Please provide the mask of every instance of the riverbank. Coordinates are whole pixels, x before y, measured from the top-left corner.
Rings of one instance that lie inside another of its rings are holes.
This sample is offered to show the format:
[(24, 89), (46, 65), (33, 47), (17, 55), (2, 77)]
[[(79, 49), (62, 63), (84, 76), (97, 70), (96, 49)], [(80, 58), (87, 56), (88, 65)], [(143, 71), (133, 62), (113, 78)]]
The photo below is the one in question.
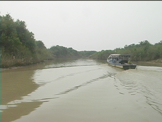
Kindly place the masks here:
[(51, 61), (49, 60), (43, 60), (43, 61), (32, 63), (24, 64), (20, 65), (22, 64), (18, 65), (10, 65), (9, 67), (9, 65), (5, 67), (1, 66), (3, 67), (0, 67), (0, 71), (2, 71), (12, 69), (16, 69), (24, 67), (26, 67), (38, 64), (48, 61)]
[(10, 70), (11, 69), (15, 69), (27, 67), (38, 65), (44, 63), (46, 64), (52, 62), (52, 63), (61, 62), (65, 62), (79, 59), (77, 58), (55, 58), (57, 59), (52, 59), (44, 60), (40, 62), (33, 63), (24, 65), (18, 65), (14, 66), (14, 65), (6, 67), (0, 67), (0, 71)]
[[(51, 61), (55, 62), (59, 62), (57, 61), (62, 62), (63, 62), (71, 60), (76, 60), (76, 57), (75, 59), (71, 59), (65, 58), (67, 59), (63, 58), (61, 58), (57, 59), (45, 60), (43, 61), (31, 64), (26, 65), (12, 66), (4, 68), (0, 68), (0, 71), (3, 71), (12, 69), (16, 69), (20, 68), (27, 67), (40, 64), (48, 62), (53, 62)], [(146, 61), (134, 61), (132, 62), (138, 65), (147, 66), (158, 66), (162, 67), (162, 59), (156, 59), (158, 60)], [(95, 60), (98, 62), (102, 63), (106, 63), (106, 61), (104, 60)]]

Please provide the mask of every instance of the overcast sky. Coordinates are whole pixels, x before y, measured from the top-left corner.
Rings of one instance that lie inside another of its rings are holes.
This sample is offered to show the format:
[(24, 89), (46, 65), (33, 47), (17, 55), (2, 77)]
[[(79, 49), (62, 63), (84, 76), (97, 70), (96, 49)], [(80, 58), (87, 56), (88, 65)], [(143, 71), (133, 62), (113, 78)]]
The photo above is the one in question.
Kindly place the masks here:
[(118, 48), (122, 48), (126, 45), (134, 44), (138, 44), (142, 41), (147, 40), (152, 44), (162, 41), (162, 1), (0, 1), (0, 14), (5, 16), (8, 12), (12, 17), (15, 20), (19, 19), (25, 22), (29, 31), (33, 32), (36, 40), (40, 40), (44, 43), (47, 48), (57, 45), (68, 47), (72, 47), (74, 49), (79, 51), (84, 50), (94, 50), (98, 51)]

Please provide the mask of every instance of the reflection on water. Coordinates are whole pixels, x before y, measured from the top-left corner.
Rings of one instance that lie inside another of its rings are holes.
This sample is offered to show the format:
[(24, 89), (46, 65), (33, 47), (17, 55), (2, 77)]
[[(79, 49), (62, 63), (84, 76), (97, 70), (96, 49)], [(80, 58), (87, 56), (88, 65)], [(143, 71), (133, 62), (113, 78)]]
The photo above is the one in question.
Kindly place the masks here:
[[(41, 104), (41, 102), (25, 103), (17, 103), (16, 100), (18, 100), (22, 99), (22, 97), (27, 95), (35, 90), (40, 86), (34, 82), (33, 81), (32, 76), (34, 75), (34, 71), (31, 67), (33, 66), (29, 67), (25, 67), (16, 69), (5, 70), (1, 72), (1, 113), (1, 121), (6, 122), (10, 122), (21, 117), (21, 116), (26, 115), (32, 111)], [(9, 105), (8, 103), (11, 101), (14, 101), (14, 104)], [(15, 114), (16, 113), (18, 114)]]
[[(86, 70), (80, 70), (76, 71), (74, 68), (72, 71), (64, 72), (64, 68), (63, 70), (62, 68), (70, 67), (83, 66), (93, 65), (97, 64), (97, 63), (91, 60), (87, 60), (86, 65), (84, 61), (85, 60), (55, 60), (53, 61), (45, 62), (41, 64), (32, 65), (27, 67), (15, 68), (9, 70), (5, 70), (1, 72), (1, 113), (2, 111), (1, 117), (3, 121), (4, 122), (9, 122), (12, 120), (18, 119), (20, 117), (30, 113), (32, 111), (37, 107), (38, 107), (44, 102), (46, 102), (50, 100), (50, 99), (54, 99), (59, 98), (51, 93), (52, 89), (52, 86), (50, 91), (48, 87), (52, 84), (45, 84), (51, 82), (58, 81), (67, 77), (79, 74), (81, 73), (93, 71), (95, 69), (90, 69), (86, 68)], [(45, 92), (44, 90), (49, 90), (49, 93)], [(42, 84), (45, 85), (45, 89), (42, 86)], [(24, 112), (20, 112), (24, 109), (25, 109)], [(11, 115), (13, 115), (9, 118), (7, 117)], [(56, 68), (60, 68), (62, 69), (60, 70)]]
[(14, 107), (16, 106), (11, 107), (11, 106), (7, 109), (4, 110), (1, 114), (1, 121), (4, 122), (10, 122), (14, 120), (18, 119), (22, 116), (28, 115), (30, 112), (34, 110), (34, 108), (40, 107), (39, 106), (43, 103), (41, 102), (25, 102), (18, 104), (18, 106)]
[(21, 99), (22, 96), (26, 95), (35, 90), (38, 86), (39, 85), (35, 84), (31, 78), (34, 73), (35, 72), (31, 70), (25, 71), (8, 71), (10, 70), (3, 72), (1, 74), (1, 103), (2, 105), (6, 104), (11, 101), (17, 99)]
[[(112, 87), (109, 91), (105, 85), (104, 87), (106, 92), (112, 92), (112, 95), (109, 96), (110, 106), (115, 106), (114, 102), (118, 103), (118, 96), (123, 102), (127, 98), (132, 101), (136, 101), (137, 106), (135, 106), (131, 103), (127, 106), (137, 107), (143, 107), (147, 109), (149, 105), (153, 110), (149, 113), (154, 113), (153, 109), (162, 116), (162, 100), (161, 96), (162, 92), (162, 67), (144, 66), (137, 66), (137, 69), (124, 70), (116, 68), (110, 66), (105, 62), (91, 60), (85, 59), (84, 60), (80, 59), (81, 60), (58, 60), (46, 62), (39, 64), (21, 68), (8, 70), (4, 70), (1, 74), (1, 111), (2, 109), (1, 117), (3, 122), (9, 122), (18, 120), (22, 121), (23, 116), (29, 116), (30, 119), (31, 112), (36, 111), (42, 106), (47, 103), (51, 103), (53, 100), (57, 100), (71, 93), (75, 93), (86, 86), (91, 86), (93, 84), (98, 83), (100, 87), (95, 87), (96, 91), (102, 87), (102, 83)], [(111, 100), (115, 94), (117, 98), (117, 101), (111, 101)], [(113, 92), (111, 91), (114, 87), (115, 91), (113, 96)], [(77, 104), (74, 100), (73, 104)], [(113, 86), (110, 86), (112, 82)], [(116, 91), (119, 95), (116, 95)], [(109, 118), (105, 119), (109, 121)], [(105, 106), (107, 106), (106, 103), (105, 101)], [(51, 104), (54, 106), (54, 103)], [(89, 87), (90, 91), (91, 87)], [(100, 96), (96, 96), (96, 98)], [(78, 107), (78, 109), (82, 106)], [(93, 113), (92, 111), (89, 113)]]

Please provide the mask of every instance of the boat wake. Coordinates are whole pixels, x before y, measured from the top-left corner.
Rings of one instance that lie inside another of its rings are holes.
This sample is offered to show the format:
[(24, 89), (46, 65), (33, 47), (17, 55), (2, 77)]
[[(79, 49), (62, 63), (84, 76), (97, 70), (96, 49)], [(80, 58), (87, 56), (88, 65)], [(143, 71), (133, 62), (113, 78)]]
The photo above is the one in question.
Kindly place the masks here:
[[(162, 115), (162, 97), (161, 99), (162, 87), (162, 72), (161, 67), (146, 67), (140, 66), (136, 69), (138, 70), (129, 70), (122, 72), (118, 73), (116, 76), (117, 79), (114, 85), (116, 86), (119, 91), (119, 92), (123, 94), (128, 93), (135, 96), (136, 100), (142, 102), (142, 99), (144, 103), (147, 104)], [(125, 89), (126, 89), (126, 91), (122, 90)]]

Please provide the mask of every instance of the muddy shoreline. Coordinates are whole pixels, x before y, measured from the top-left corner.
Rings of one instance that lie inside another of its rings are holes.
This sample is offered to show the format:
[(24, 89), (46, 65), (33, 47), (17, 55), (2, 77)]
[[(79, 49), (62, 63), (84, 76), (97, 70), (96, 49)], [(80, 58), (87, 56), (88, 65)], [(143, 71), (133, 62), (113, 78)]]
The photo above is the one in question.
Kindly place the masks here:
[(13, 66), (5, 67), (7, 68), (0, 67), (0, 71), (11, 70), (9, 69), (13, 70), (11, 69), (16, 69), (21, 68), (34, 66), (45, 63), (52, 62), (59, 62), (57, 61), (63, 62), (73, 60), (78, 60), (74, 58), (75, 59), (71, 58), (73, 59), (63, 58), (57, 58), (59, 59), (46, 60), (39, 62), (25, 65)]

